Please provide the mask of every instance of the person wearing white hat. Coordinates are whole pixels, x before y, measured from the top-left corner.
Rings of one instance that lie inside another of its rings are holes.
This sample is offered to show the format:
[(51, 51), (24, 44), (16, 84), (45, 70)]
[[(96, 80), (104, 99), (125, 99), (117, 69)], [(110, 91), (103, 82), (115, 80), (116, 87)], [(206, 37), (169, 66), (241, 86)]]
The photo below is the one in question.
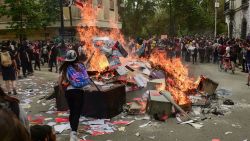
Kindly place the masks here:
[(67, 100), (70, 112), (69, 118), (71, 129), (70, 137), (70, 141), (78, 141), (77, 132), (79, 121), (79, 120), (83, 106), (85, 97), (85, 95), (90, 87), (90, 80), (86, 70), (85, 66), (78, 61), (77, 53), (73, 50), (69, 50), (66, 54), (65, 62), (63, 63), (59, 69), (61, 76), (59, 79), (59, 85), (61, 85), (65, 91), (65, 95)]

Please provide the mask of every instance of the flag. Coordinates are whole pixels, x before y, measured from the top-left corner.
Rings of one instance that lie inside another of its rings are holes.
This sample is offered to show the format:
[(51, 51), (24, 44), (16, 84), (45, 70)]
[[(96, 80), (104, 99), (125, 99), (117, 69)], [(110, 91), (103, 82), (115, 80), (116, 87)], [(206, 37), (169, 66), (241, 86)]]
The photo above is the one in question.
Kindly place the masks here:
[(77, 5), (83, 8), (84, 6), (82, 2), (78, 0), (73, 1), (75, 2), (75, 5)]

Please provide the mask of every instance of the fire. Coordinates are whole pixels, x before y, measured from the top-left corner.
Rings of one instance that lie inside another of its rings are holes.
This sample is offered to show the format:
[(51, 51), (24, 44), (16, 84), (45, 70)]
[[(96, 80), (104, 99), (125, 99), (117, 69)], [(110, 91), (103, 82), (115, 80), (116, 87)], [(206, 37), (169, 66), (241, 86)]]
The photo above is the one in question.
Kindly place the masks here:
[(100, 36), (106, 36), (114, 40), (119, 40), (120, 43), (124, 44), (125, 42), (124, 38), (114, 21), (109, 21), (109, 23), (110, 27), (114, 27), (108, 31), (104, 31), (98, 28), (97, 25), (97, 17), (99, 12), (98, 8), (94, 8), (92, 5), (92, 1), (90, 0), (85, 2), (84, 3), (84, 7), (78, 7), (81, 11), (81, 16), (84, 17), (81, 22), (77, 28), (77, 30), (80, 36), (80, 40), (85, 42), (85, 51), (88, 57), (92, 56), (93, 54), (92, 60), (91, 60), (89, 65), (91, 70), (101, 71), (105, 70), (109, 65), (107, 58), (101, 53), (99, 49), (95, 48), (93, 45), (92, 39), (95, 37)]
[(184, 105), (191, 102), (187, 96), (187, 92), (197, 87), (193, 80), (188, 77), (188, 69), (182, 64), (181, 60), (177, 58), (170, 60), (171, 59), (166, 59), (166, 56), (164, 52), (155, 51), (150, 57), (149, 60), (156, 66), (158, 66), (164, 70), (167, 74), (166, 87), (166, 91), (167, 89), (171, 93), (175, 100), (179, 105)]
[[(83, 7), (79, 7), (81, 11), (82, 17), (85, 17), (79, 25), (77, 29), (80, 36), (80, 40), (85, 42), (86, 47), (85, 51), (88, 57), (92, 56), (93, 52), (94, 54), (90, 63), (90, 68), (100, 72), (106, 69), (109, 65), (106, 56), (102, 54), (99, 50), (93, 46), (92, 39), (97, 36), (106, 36), (118, 41), (124, 45), (125, 41), (123, 35), (119, 29), (114, 21), (109, 21), (109, 25), (113, 28), (108, 31), (104, 31), (100, 29), (96, 26), (97, 24), (97, 16), (99, 11), (92, 7), (91, 1), (86, 1)], [(165, 89), (171, 92), (176, 102), (180, 105), (184, 105), (188, 103), (191, 103), (186, 94), (191, 90), (195, 89), (197, 86), (192, 79), (188, 78), (188, 70), (182, 63), (180, 59), (166, 59), (165, 52), (156, 51), (150, 56), (149, 60), (154, 66), (158, 66), (166, 72), (168, 76), (167, 77), (166, 84), (165, 88), (159, 87), (160, 90)], [(132, 57), (131, 56), (121, 61), (125, 62), (131, 59), (131, 60), (136, 58)]]

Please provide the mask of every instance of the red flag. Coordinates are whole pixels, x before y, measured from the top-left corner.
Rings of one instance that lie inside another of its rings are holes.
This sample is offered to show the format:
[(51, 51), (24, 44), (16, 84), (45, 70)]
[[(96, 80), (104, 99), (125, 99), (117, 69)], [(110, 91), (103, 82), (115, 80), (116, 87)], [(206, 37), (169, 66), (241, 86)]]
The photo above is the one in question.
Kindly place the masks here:
[(84, 7), (83, 3), (77, 0), (75, 0), (75, 4), (83, 8)]

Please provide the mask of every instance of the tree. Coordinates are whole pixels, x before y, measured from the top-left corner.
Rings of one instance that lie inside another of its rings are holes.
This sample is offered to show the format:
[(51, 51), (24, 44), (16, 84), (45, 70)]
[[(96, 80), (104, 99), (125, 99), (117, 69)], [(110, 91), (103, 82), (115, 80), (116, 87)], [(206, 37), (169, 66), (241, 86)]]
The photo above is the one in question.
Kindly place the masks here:
[[(168, 33), (170, 30), (170, 28), (174, 28), (175, 34), (181, 35), (192, 34), (202, 34), (206, 33), (212, 35), (214, 28), (214, 0), (171, 0), (172, 12), (172, 20), (173, 27), (170, 26), (170, 0), (124, 0), (124, 8), (120, 8), (120, 13), (123, 25), (123, 32), (127, 35), (131, 36), (132, 35), (140, 36), (159, 35)], [(221, 5), (218, 11), (218, 33), (222, 33), (225, 32), (225, 25), (223, 11), (223, 7), (224, 1), (220, 0)]]
[(51, 24), (53, 22), (58, 19), (58, 1), (50, 0), (37, 0), (39, 1), (33, 0), (4, 0), (5, 4), (0, 6), (0, 16), (5, 16), (10, 17), (12, 21), (9, 24), (8, 28), (13, 31), (19, 36), (20, 40), (20, 41), (24, 39), (27, 33), (32, 30), (37, 29), (45, 28)]
[(41, 20), (41, 24), (43, 28), (45, 28), (58, 20), (60, 15), (59, 16), (60, 12), (59, 5), (59, 0), (40, 0), (41, 10), (42, 15)]
[(145, 25), (149, 22), (150, 22), (153, 17), (156, 10), (156, 6), (155, 1), (147, 0), (127, 0), (124, 5), (125, 6), (123, 11), (120, 14), (122, 18), (123, 26), (123, 31), (125, 34), (126, 35), (131, 35), (138, 36), (142, 35), (143, 31), (144, 29), (145, 31), (146, 26), (143, 25)]

